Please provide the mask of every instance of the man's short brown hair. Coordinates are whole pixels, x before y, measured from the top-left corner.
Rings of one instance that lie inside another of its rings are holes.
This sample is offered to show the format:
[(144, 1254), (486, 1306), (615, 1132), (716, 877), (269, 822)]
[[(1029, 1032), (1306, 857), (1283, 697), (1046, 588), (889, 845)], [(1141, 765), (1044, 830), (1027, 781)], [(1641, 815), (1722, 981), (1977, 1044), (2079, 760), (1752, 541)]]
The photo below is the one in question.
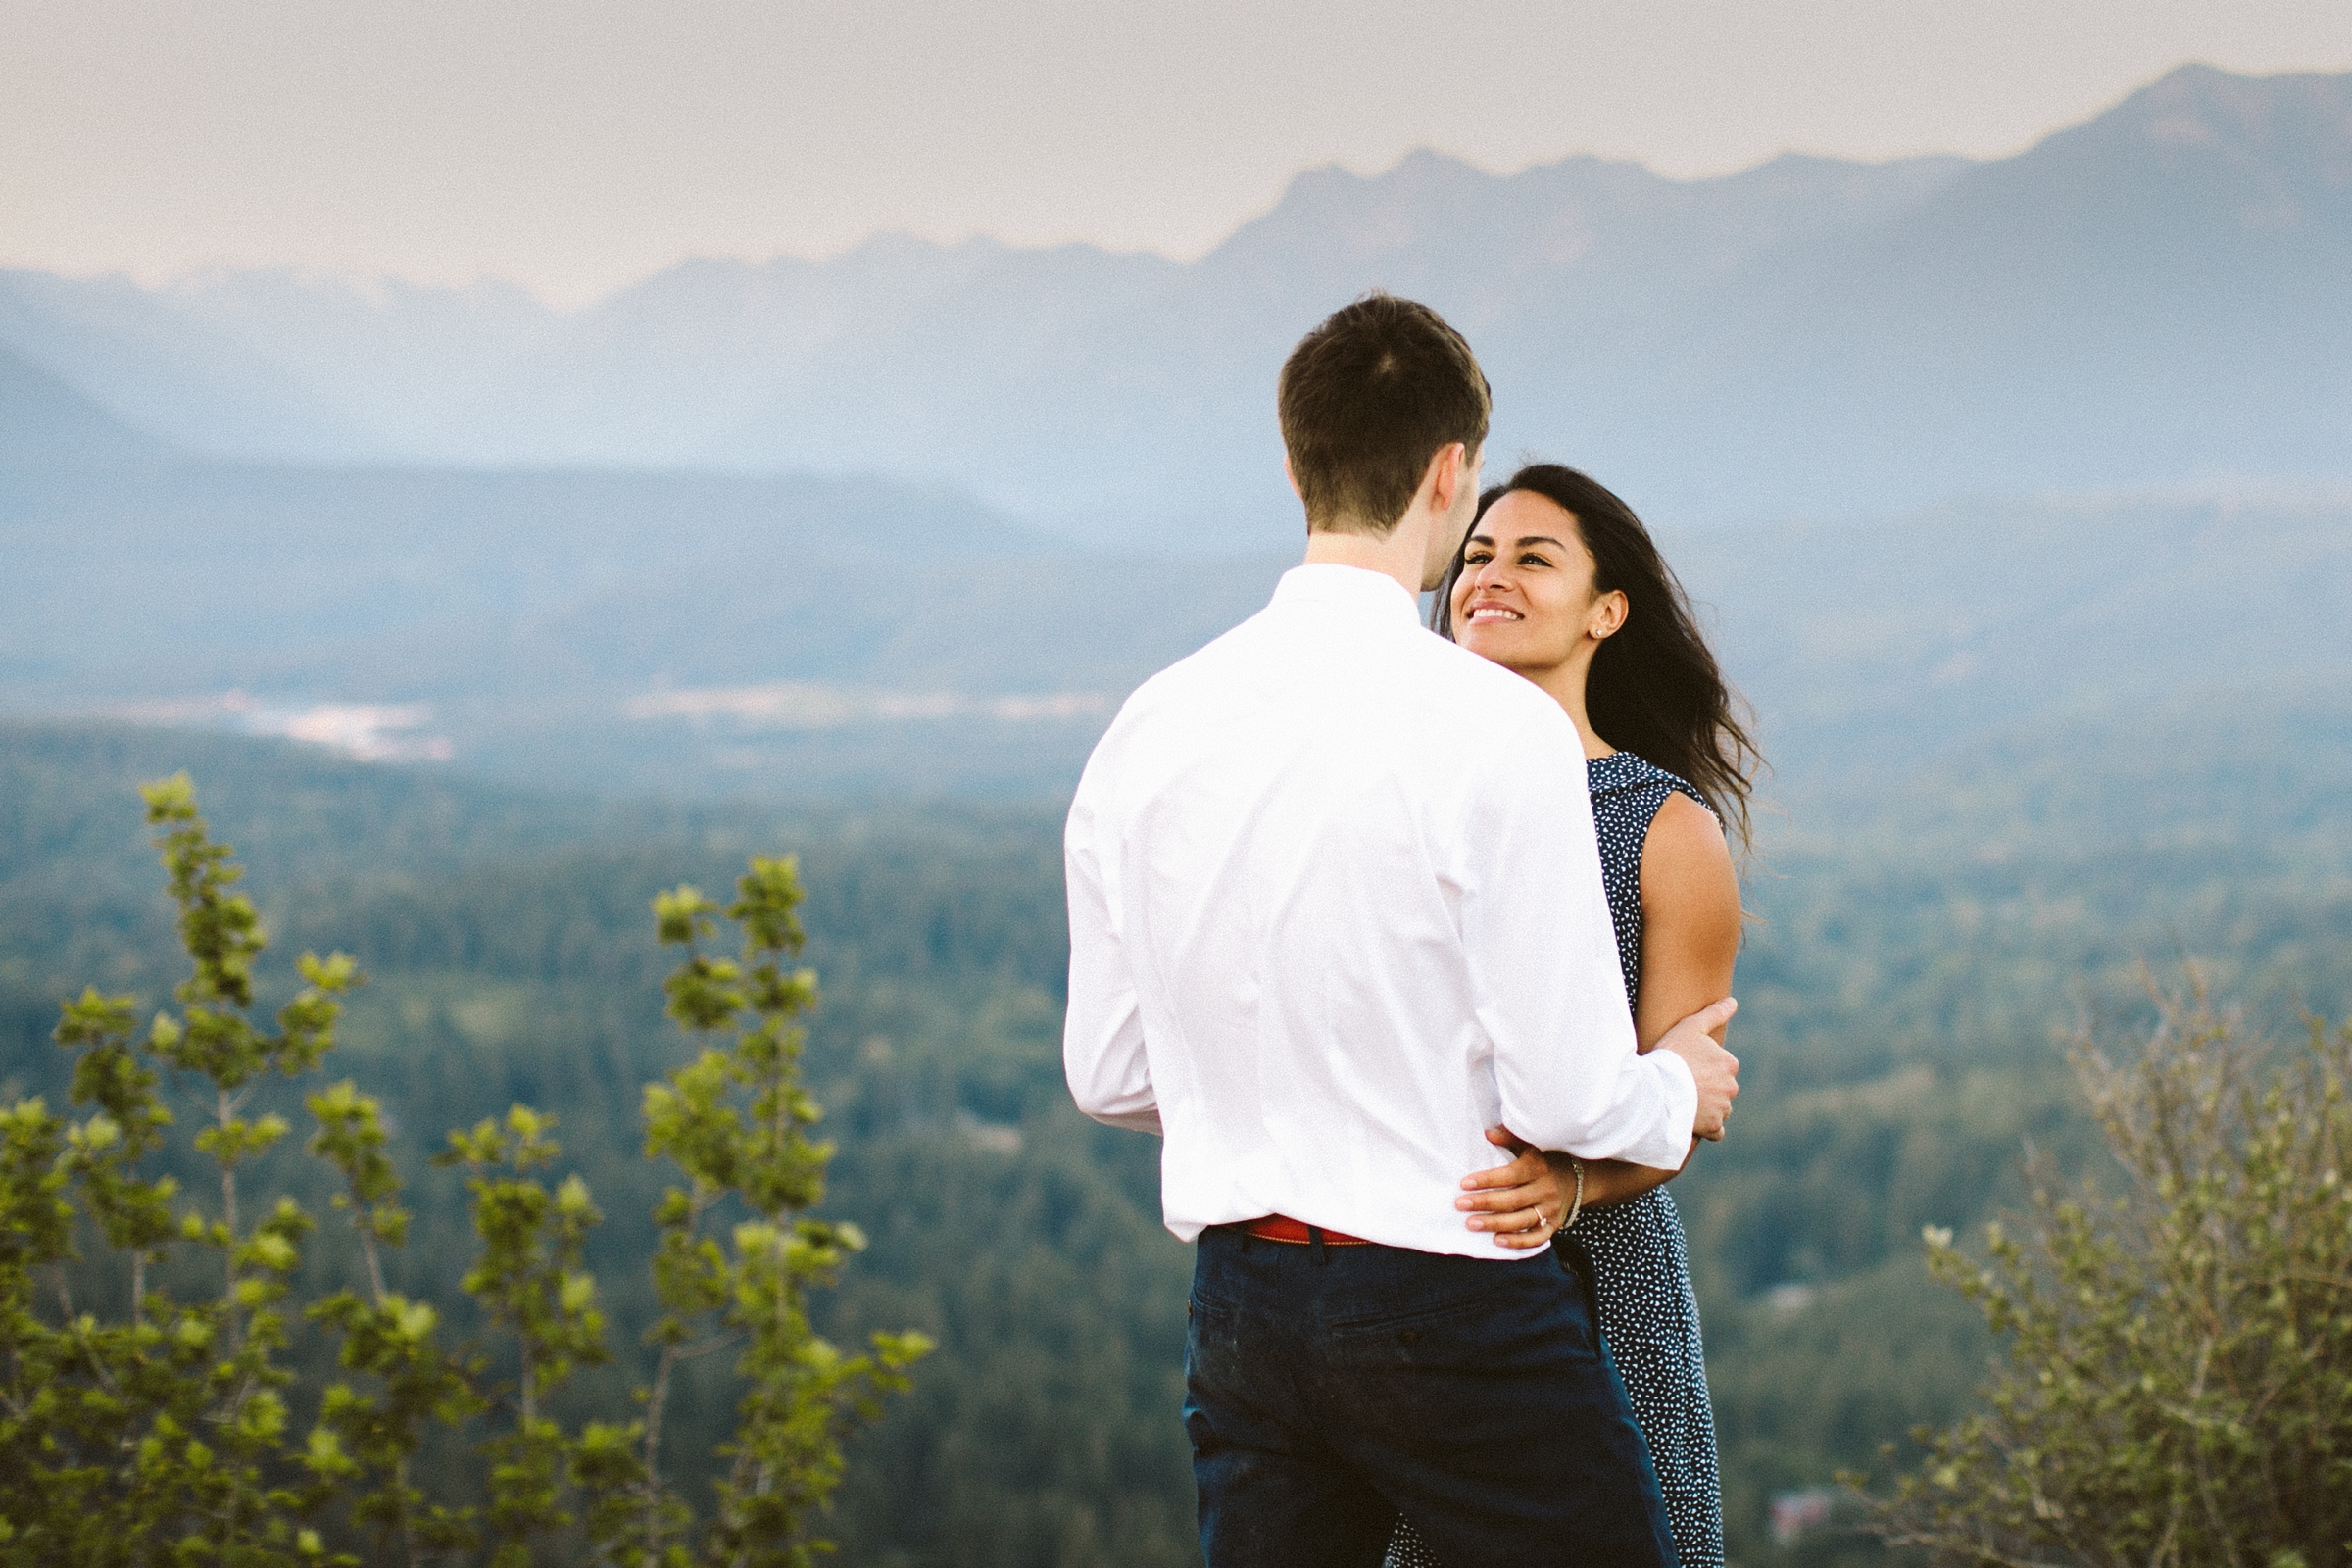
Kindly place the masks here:
[(1279, 417), (1294, 479), (1304, 503), (1309, 529), (1392, 530), (1407, 511), (1435, 453), (1456, 441), (1475, 454), (1484, 443), (1491, 414), (1490, 386), (1466, 341), (1428, 306), (1375, 292), (1336, 312), (1305, 336), (1286, 361), (1279, 381)]

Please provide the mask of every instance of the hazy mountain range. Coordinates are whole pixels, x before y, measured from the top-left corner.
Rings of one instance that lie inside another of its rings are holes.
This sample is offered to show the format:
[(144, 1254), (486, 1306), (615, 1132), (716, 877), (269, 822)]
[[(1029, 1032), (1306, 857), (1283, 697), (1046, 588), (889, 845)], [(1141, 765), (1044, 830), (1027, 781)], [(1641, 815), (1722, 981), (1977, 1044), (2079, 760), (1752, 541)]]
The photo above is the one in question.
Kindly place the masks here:
[(235, 272), (165, 287), (0, 273), (0, 714), (61, 711), (298, 736), (371, 758), (440, 760), (520, 780), (691, 793), (1062, 791), (1111, 710), (1136, 681), (1251, 612), (1297, 546), (1270, 411), (1274, 369), (1298, 329), (1374, 282), (1432, 299), (1478, 342), (1499, 394), (1494, 469), (1530, 445), (1585, 463), (1631, 493), (1710, 612), (1789, 792), (1814, 795), (1999, 733), (2063, 747), (2071, 716), (2272, 702), (2352, 679), (2352, 76), (2248, 79), (2191, 67), (2013, 159), (1859, 165), (1791, 157), (1729, 178), (1685, 182), (1585, 158), (1499, 179), (1426, 153), (1374, 179), (1321, 170), (1200, 262), (882, 238), (830, 262), (688, 262), (586, 311), (556, 313), (514, 288), (370, 288)]
[(1497, 466), (1529, 447), (1592, 466), (1662, 524), (1894, 512), (1974, 494), (2352, 479), (2352, 75), (2249, 78), (2190, 66), (2005, 161), (1924, 159), (1871, 166), (1792, 155), (1728, 177), (1677, 182), (1634, 165), (1579, 157), (1502, 178), (1425, 152), (1371, 179), (1330, 168), (1300, 175), (1276, 207), (1199, 261), (882, 237), (829, 261), (687, 261), (584, 311), (555, 312), (514, 287), (354, 286), (267, 272), (225, 272), (149, 290), (122, 280), (0, 272), (0, 457), (121, 458), (145, 438), (179, 454), (307, 465), (648, 467), (899, 474), (966, 487), (1001, 513), (1087, 542), (1158, 550), (1272, 547), (1296, 532), (1270, 412), (1274, 369), (1299, 332), (1332, 306), (1374, 284), (1430, 299), (1471, 333), (1498, 391)]

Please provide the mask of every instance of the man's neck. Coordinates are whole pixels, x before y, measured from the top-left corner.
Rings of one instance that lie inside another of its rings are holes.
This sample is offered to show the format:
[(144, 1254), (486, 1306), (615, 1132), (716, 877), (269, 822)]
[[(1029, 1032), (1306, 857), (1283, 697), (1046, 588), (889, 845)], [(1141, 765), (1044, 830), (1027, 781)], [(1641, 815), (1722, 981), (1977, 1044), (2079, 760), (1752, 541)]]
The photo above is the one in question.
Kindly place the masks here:
[(1309, 531), (1303, 564), (1341, 564), (1381, 573), (1398, 582), (1409, 594), (1417, 596), (1422, 592), (1428, 546), (1429, 518), (1417, 507), (1385, 535), (1353, 530), (1318, 529)]

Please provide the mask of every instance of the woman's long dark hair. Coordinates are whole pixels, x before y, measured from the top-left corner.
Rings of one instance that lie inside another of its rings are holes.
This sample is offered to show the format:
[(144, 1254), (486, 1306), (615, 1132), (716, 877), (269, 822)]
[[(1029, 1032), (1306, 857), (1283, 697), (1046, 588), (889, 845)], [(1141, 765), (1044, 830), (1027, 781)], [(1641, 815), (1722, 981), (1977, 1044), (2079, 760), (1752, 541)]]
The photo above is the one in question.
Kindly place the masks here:
[[(1749, 732), (1746, 706), (1726, 683), (1698, 627), (1687, 595), (1637, 515), (1621, 499), (1588, 475), (1562, 465), (1530, 465), (1479, 497), (1479, 518), (1502, 496), (1522, 490), (1545, 497), (1570, 514), (1595, 562), (1594, 592), (1623, 591), (1630, 603), (1627, 620), (1595, 653), (1586, 688), (1587, 714), (1599, 738), (1688, 781), (1701, 793), (1743, 847), (1749, 841), (1748, 800), (1763, 760)], [(1467, 537), (1444, 576), (1432, 614), (1432, 629), (1453, 638), (1449, 604), (1464, 564)]]

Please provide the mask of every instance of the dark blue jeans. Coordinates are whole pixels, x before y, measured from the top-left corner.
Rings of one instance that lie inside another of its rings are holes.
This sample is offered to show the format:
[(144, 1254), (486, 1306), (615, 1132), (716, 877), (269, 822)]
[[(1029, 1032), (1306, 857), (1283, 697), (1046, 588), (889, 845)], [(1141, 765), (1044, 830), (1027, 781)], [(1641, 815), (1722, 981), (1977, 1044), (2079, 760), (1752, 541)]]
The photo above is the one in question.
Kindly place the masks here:
[(1318, 1247), (1250, 1239), (1237, 1227), (1218, 1227), (1200, 1238), (1188, 1342), (1186, 1424), (1194, 1452), (1202, 1544), (1208, 1568), (1378, 1568), (1399, 1512), (1411, 1521), (1442, 1563), (1538, 1568), (1672, 1568), (1675, 1557), (1652, 1461), (1596, 1331), (1590, 1287), (1543, 1249), (1525, 1261), (1487, 1261), (1373, 1246)]

